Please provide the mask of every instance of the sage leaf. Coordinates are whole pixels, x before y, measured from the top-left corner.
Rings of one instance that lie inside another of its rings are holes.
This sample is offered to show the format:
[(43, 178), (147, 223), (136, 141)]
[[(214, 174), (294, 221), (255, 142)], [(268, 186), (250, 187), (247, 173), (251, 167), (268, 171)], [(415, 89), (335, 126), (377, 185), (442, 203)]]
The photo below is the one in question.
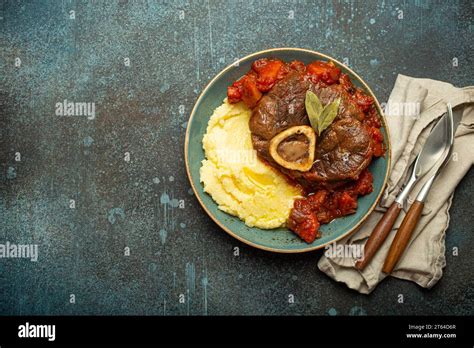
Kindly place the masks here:
[(323, 110), (323, 106), (321, 102), (316, 94), (308, 90), (306, 93), (305, 100), (305, 106), (308, 117), (312, 128), (316, 131), (318, 130), (319, 121), (321, 114)]
[(319, 118), (318, 123), (318, 135), (322, 135), (320, 134), (333, 122), (337, 115), (340, 103), (340, 98), (339, 98), (325, 106)]

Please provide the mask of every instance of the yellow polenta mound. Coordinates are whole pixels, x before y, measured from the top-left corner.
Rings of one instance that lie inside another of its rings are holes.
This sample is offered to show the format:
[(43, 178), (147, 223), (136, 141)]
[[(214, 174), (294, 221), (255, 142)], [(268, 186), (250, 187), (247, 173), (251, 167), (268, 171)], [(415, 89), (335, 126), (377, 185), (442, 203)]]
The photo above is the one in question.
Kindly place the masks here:
[(230, 104), (226, 101), (215, 110), (209, 121), (206, 134), (203, 139), (203, 146), (207, 160), (202, 160), (202, 166), (200, 170), (200, 179), (204, 186), (204, 190), (216, 201), (220, 209), (230, 214), (238, 217), (251, 227), (255, 226), (264, 229), (270, 229), (280, 227), (286, 223), (295, 198), (301, 197), (301, 190), (287, 183), (283, 176), (261, 162), (252, 146), (251, 135), (248, 124), (252, 112), (244, 103)]

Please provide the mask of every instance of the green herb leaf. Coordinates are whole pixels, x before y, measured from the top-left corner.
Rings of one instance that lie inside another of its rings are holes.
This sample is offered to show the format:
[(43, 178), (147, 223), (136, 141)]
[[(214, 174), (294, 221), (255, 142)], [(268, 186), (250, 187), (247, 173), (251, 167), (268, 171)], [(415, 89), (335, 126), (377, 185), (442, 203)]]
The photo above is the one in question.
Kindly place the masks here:
[(316, 94), (308, 90), (306, 93), (305, 100), (305, 106), (308, 117), (311, 125), (314, 130), (317, 131), (321, 114), (323, 110), (323, 106), (318, 97)]
[(338, 110), (340, 103), (340, 97), (329, 104), (326, 105), (323, 110), (319, 118), (318, 123), (318, 135), (322, 135), (320, 134), (333, 122), (337, 115)]

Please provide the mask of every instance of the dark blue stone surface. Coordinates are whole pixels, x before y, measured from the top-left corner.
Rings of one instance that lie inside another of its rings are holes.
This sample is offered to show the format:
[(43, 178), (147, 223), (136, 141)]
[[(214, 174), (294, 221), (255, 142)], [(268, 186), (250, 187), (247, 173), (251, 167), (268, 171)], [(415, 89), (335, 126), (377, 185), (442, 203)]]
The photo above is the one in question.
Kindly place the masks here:
[[(474, 304), (472, 195), (474, 176), (471, 170), (456, 190), (447, 237), (447, 265), (443, 278), (431, 291), (397, 279), (386, 279), (370, 296), (360, 295), (327, 278), (316, 266), (320, 252), (297, 255), (279, 255), (253, 249), (223, 233), (202, 210), (190, 190), (183, 159), (183, 147), (186, 124), (192, 105), (207, 82), (219, 71), (239, 57), (270, 47), (297, 47), (313, 49), (345, 61), (369, 83), (381, 102), (386, 101), (398, 73), (447, 81), (459, 86), (473, 85), (473, 6), (471, 1), (443, 2), (419, 0), (398, 2), (352, 1), (339, 2), (273, 1), (180, 2), (166, 1), (36, 1), (26, 2), (8, 1), (0, 3), (0, 166), (0, 242), (39, 244), (38, 262), (21, 259), (0, 259), (0, 314), (271, 314), (371, 315), (376, 314), (474, 314)], [(65, 101), (95, 103), (95, 120), (83, 116), (56, 116), (56, 103)], [(404, 295), (404, 305), (397, 302), (399, 293)], [(453, 247), (459, 248), (459, 256), (452, 256)], [(288, 303), (288, 295), (294, 295), (295, 303)], [(239, 247), (240, 256), (234, 256), (234, 247)]]

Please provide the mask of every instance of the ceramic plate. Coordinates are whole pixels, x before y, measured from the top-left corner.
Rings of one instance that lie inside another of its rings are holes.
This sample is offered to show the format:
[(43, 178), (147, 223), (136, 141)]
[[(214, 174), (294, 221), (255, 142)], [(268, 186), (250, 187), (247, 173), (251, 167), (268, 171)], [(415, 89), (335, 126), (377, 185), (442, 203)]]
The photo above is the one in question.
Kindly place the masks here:
[[(390, 139), (381, 107), (374, 94), (363, 80), (349, 68), (331, 57), (311, 50), (291, 48), (280, 48), (258, 52), (245, 57), (226, 68), (211, 80), (199, 97), (192, 111), (188, 122), (185, 143), (185, 160), (187, 172), (191, 185), (198, 200), (209, 216), (226, 232), (241, 241), (254, 247), (274, 252), (291, 253), (305, 252), (318, 249), (354, 232), (375, 207), (385, 186), (389, 174), (390, 162)], [(373, 176), (373, 193), (358, 198), (358, 208), (355, 214), (336, 219), (329, 224), (320, 226), (322, 237), (310, 244), (306, 243), (286, 228), (267, 230), (248, 227), (238, 218), (221, 211), (211, 197), (203, 191), (203, 186), (200, 182), (200, 173), (201, 161), (205, 159), (204, 152), (202, 146), (202, 140), (207, 128), (207, 124), (215, 108), (221, 105), (227, 95), (227, 87), (250, 70), (252, 63), (256, 60), (265, 57), (279, 58), (284, 61), (298, 60), (307, 64), (315, 60), (333, 61), (343, 72), (348, 74), (355, 85), (361, 88), (374, 98), (376, 106), (382, 120), (382, 131), (387, 150), (385, 157), (375, 158), (369, 168)]]

